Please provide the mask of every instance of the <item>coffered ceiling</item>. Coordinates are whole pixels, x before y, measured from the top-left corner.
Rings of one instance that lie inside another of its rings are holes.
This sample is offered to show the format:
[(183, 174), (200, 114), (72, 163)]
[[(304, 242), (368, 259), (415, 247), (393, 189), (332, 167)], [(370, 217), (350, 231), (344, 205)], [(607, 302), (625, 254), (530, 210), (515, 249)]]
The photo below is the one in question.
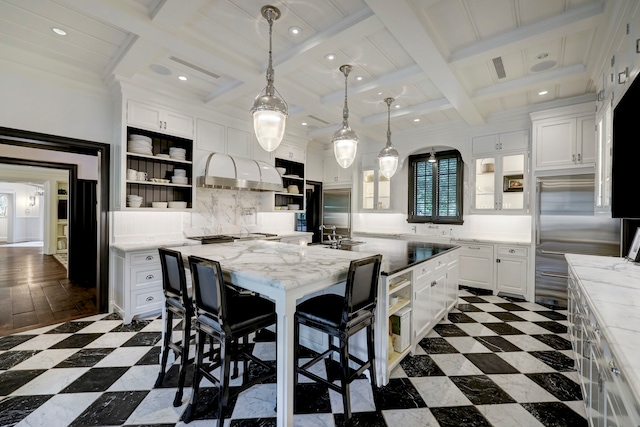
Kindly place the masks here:
[[(350, 125), (360, 135), (384, 142), (387, 124), (386, 96), (397, 99), (392, 108), (392, 131), (397, 131), (458, 121), (473, 125), (485, 124), (493, 114), (566, 98), (595, 95), (593, 72), (600, 50), (605, 12), (611, 1), (587, 0), (268, 0), (282, 11), (273, 28), (273, 50), (276, 88), (290, 106), (289, 130), (325, 143), (341, 122), (344, 99), (344, 78), (338, 68), (345, 63), (353, 66), (348, 85)], [(85, 85), (104, 88), (114, 80), (122, 80), (183, 98), (246, 121), (255, 96), (266, 84), (265, 74), (268, 56), (268, 24), (259, 12), (267, 0), (0, 0), (0, 47), (2, 60), (33, 68)], [(57, 36), (51, 28), (66, 30), (66, 36)], [(301, 30), (299, 35), (291, 34), (293, 26)]]

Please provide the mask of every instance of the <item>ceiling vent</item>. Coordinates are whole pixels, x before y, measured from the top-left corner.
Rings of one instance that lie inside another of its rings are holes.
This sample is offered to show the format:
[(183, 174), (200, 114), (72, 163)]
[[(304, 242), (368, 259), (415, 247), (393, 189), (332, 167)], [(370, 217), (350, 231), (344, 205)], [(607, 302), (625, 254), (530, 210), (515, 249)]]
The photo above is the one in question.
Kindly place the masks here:
[(172, 55), (169, 59), (180, 64), (207, 75), (215, 79), (221, 78), (220, 77), (220, 75), (218, 75), (205, 69), (193, 64), (183, 60)]
[(501, 57), (497, 57), (492, 59), (494, 67), (495, 68), (498, 79), (501, 79), (506, 77), (506, 75), (502, 59)]
[(308, 115), (308, 117), (325, 125), (329, 125), (330, 123), (313, 115)]

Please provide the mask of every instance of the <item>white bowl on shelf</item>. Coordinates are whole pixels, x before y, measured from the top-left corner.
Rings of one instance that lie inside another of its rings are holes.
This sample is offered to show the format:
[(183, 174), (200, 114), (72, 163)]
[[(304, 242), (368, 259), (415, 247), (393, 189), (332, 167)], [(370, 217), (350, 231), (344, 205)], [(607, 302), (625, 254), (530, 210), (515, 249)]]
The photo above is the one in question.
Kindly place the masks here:
[(280, 175), (284, 175), (286, 171), (286, 168), (282, 167), (276, 167), (275, 169), (277, 170)]
[(298, 210), (300, 209), (300, 205), (298, 204), (289, 204), (287, 208), (289, 209), (287, 210)]
[(181, 201), (170, 201), (172, 202), (168, 202), (168, 208), (175, 208), (182, 209), (187, 208), (187, 202)]
[(171, 179), (173, 184), (188, 184), (188, 177), (180, 176), (172, 176)]
[(152, 202), (152, 207), (155, 208), (167, 208), (168, 206), (168, 202)]

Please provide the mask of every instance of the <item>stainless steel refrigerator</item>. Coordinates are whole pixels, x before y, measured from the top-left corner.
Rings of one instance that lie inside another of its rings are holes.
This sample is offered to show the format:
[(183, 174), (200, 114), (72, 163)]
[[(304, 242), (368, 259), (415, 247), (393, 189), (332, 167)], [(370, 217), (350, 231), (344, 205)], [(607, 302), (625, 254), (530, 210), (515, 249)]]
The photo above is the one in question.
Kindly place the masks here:
[(536, 242), (535, 265), (535, 302), (561, 307), (567, 307), (567, 290), (568, 268), (564, 255), (568, 253), (610, 256), (620, 256), (620, 220), (604, 216), (594, 216), (594, 198), (595, 180), (593, 174), (541, 177), (536, 179)]
[[(328, 228), (335, 226), (337, 234), (345, 238), (351, 237), (351, 189), (325, 189), (323, 192), (323, 203), (322, 220), (321, 224)], [(330, 233), (330, 230), (325, 230), (324, 233)]]

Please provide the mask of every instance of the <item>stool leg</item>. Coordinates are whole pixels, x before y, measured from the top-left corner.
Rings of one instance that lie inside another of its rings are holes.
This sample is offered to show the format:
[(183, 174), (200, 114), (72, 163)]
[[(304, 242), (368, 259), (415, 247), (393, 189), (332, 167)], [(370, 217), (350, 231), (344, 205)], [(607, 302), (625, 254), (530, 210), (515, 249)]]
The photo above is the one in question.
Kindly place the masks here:
[[(298, 376), (299, 358), (300, 346), (299, 342), (300, 326), (298, 319), (294, 316), (294, 354), (293, 359), (294, 363), (293, 378), (294, 407), (294, 415), (296, 411), (297, 400), (296, 398), (297, 394), (297, 390), (299, 381)], [(277, 407), (273, 409), (277, 411)]]
[(163, 348), (161, 360), (161, 369), (155, 384), (154, 387), (159, 387), (162, 385), (163, 381), (166, 371), (166, 366), (168, 359), (168, 353), (170, 349), (169, 345), (171, 341), (172, 335), (172, 328), (173, 312), (165, 307), (165, 328), (163, 340)]
[(352, 415), (351, 411), (350, 398), (349, 366), (349, 364), (348, 336), (343, 338), (339, 338), (340, 344), (340, 354), (341, 374), (341, 378), (343, 397), (344, 414), (345, 420), (345, 425), (350, 425)]
[(203, 349), (206, 344), (206, 340), (204, 332), (195, 328), (197, 329), (196, 336), (196, 353), (194, 370), (192, 395), (191, 396), (190, 401), (184, 413), (183, 419), (185, 423), (189, 423), (192, 419), (197, 405), (197, 397), (199, 389), (200, 381), (202, 377), (200, 370), (203, 362)]
[(220, 379), (218, 409), (218, 421), (217, 426), (222, 427), (223, 423), (224, 412), (228, 403), (229, 393), (229, 386), (230, 368), (231, 356), (230, 351), (233, 344), (231, 341), (225, 338), (226, 339), (221, 340), (220, 349), (220, 357), (221, 361), (220, 372)]
[(182, 403), (183, 390), (184, 386), (189, 356), (190, 341), (191, 323), (191, 319), (183, 312), (183, 322), (181, 348), (181, 359), (179, 375), (178, 387), (173, 404), (174, 407), (179, 407)]
[(367, 339), (368, 357), (370, 365), (369, 369), (370, 373), (370, 380), (372, 388), (373, 396), (374, 400), (374, 404), (377, 410), (378, 391), (376, 374), (375, 357), (374, 334), (373, 323), (367, 327)]

